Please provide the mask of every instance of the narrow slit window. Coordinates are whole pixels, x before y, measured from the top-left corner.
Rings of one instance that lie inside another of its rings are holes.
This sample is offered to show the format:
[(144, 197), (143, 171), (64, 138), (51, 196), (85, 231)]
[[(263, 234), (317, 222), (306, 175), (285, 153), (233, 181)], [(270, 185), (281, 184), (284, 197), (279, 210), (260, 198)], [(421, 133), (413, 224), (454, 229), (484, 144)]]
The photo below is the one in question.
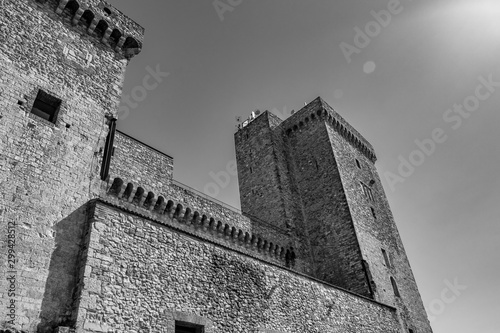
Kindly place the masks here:
[(391, 266), (388, 255), (385, 249), (381, 249), (384, 259), (386, 266), (390, 268)]
[(394, 293), (394, 294), (396, 297), (400, 297), (400, 295), (395, 279), (392, 277), (390, 278)]
[(372, 215), (374, 219), (377, 219), (375, 211), (376, 210), (372, 207), (370, 207)]
[(204, 327), (200, 325), (191, 324), (189, 323), (176, 321), (175, 326), (175, 333), (204, 333)]
[(356, 164), (359, 169), (361, 169), (361, 167), (360, 163), (358, 159), (354, 160), (356, 161)]
[(53, 123), (56, 122), (61, 103), (61, 100), (41, 90), (40, 89), (30, 112), (37, 116)]

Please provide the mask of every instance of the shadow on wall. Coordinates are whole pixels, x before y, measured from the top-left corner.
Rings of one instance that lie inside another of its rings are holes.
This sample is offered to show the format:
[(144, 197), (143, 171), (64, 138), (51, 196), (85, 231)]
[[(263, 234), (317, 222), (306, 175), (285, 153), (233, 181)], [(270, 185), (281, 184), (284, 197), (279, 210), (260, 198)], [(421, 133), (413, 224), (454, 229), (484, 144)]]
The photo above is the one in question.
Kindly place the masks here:
[[(244, 261), (233, 260), (224, 255), (219, 255), (214, 253), (212, 256), (212, 273), (213, 281), (218, 281), (213, 291), (214, 295), (208, 294), (207, 304), (216, 300), (220, 308), (232, 309), (232, 315), (238, 317), (245, 325), (257, 327), (261, 325), (265, 325), (267, 321), (265, 314), (270, 305), (268, 294), (266, 287), (266, 280), (264, 271), (255, 265), (249, 264)], [(245, 302), (241, 302), (241, 295), (245, 295)]]
[(81, 246), (83, 239), (84, 231), (87, 220), (87, 204), (85, 204), (54, 225), (55, 235), (55, 247), (51, 256), (50, 265), (40, 312), (40, 322), (37, 327), (37, 333), (45, 333), (52, 332), (57, 326), (72, 326), (71, 319), (73, 300), (73, 295), (75, 291), (79, 273), (79, 258)]

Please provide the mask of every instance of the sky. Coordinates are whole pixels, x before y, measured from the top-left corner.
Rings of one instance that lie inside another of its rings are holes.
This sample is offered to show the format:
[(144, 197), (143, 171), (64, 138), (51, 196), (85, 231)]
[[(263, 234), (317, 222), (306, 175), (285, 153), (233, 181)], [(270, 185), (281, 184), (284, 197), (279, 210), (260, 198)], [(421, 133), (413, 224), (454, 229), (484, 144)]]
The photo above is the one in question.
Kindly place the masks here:
[(320, 95), (374, 146), (378, 159), (376, 164), (433, 328), (435, 333), (500, 333), (500, 327), (500, 259), (500, 180), (498, 176), (500, 157), (500, 112), (500, 2), (496, 0), (307, 0), (219, 0), (219, 10), (212, 1), (110, 0), (112, 4), (146, 28), (143, 51), (129, 63), (123, 93), (130, 95), (152, 68), (165, 73), (158, 86), (130, 108), (122, 99), (118, 129), (174, 157), (174, 179), (203, 192), (208, 188), (214, 198), (239, 208), (238, 179), (232, 175), (228, 185), (207, 188), (215, 175), (225, 170), (235, 160), (234, 135), (237, 115), (246, 118), (255, 110), (269, 110), (283, 118)]

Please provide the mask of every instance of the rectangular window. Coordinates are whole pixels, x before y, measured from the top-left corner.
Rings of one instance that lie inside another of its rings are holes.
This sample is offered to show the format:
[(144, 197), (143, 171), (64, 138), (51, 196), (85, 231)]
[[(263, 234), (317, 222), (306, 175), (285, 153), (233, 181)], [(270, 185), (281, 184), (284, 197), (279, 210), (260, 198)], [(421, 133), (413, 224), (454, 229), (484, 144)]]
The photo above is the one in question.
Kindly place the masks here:
[(50, 122), (55, 123), (57, 119), (57, 117), (61, 103), (61, 100), (41, 90), (39, 90), (35, 101), (32, 108), (31, 113), (32, 113)]
[(367, 185), (362, 182), (360, 182), (362, 189), (363, 192), (365, 196), (368, 200), (372, 202), (374, 201), (374, 197), (372, 191), (372, 189)]
[(376, 215), (375, 210), (373, 207), (370, 207), (373, 218), (376, 219)]
[(388, 255), (386, 251), (387, 250), (381, 249), (384, 259), (386, 266), (390, 268), (391, 267)]
[(200, 325), (191, 324), (186, 322), (175, 321), (175, 333), (204, 333), (204, 327)]

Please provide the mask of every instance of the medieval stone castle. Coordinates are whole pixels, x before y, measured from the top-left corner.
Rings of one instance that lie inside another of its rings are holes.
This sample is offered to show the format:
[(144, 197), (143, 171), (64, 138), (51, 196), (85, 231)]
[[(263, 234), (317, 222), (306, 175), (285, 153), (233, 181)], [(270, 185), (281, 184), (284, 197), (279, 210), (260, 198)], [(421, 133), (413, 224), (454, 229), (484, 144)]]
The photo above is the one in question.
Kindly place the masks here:
[(141, 51), (144, 29), (104, 0), (2, 0), (0, 11), (0, 332), (126, 332), (213, 333), (246, 332), (291, 333), (299, 332), (432, 333), (401, 239), (400, 238), (374, 164), (376, 159), (372, 146), (320, 97), (283, 121), (267, 111), (255, 117), (236, 132), (235, 141), (242, 214), (172, 181), (174, 159), (114, 129), (126, 67), (130, 59)]

